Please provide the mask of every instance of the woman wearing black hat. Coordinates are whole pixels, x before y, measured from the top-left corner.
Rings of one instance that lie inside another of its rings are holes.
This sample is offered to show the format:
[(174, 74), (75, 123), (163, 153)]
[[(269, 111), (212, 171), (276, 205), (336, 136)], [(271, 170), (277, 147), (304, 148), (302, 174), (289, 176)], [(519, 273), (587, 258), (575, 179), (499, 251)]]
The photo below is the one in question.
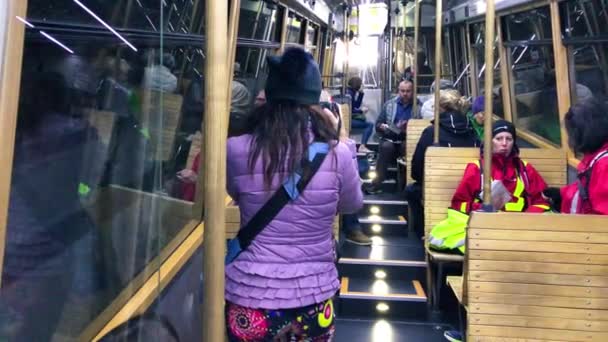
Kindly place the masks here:
[[(491, 176), (493, 181), (500, 181), (506, 190), (511, 194), (511, 198), (497, 210), (516, 212), (544, 212), (550, 209), (549, 205), (541, 193), (547, 188), (546, 183), (533, 166), (519, 157), (519, 149), (516, 142), (516, 130), (513, 124), (507, 121), (500, 120), (493, 124), (492, 135), (492, 145), (493, 151)], [(480, 209), (482, 205), (481, 194), (483, 182), (482, 172), (483, 168), (483, 158), (467, 165), (462, 179), (452, 199), (451, 208), (466, 213)], [(483, 147), (480, 155), (483, 156)]]
[[(332, 233), (332, 226), (336, 213), (351, 214), (358, 212), (363, 205), (361, 185), (353, 152), (344, 142), (339, 142), (333, 113), (324, 111), (319, 104), (321, 90), (321, 78), (318, 66), (311, 55), (299, 48), (288, 48), (282, 56), (274, 56), (267, 59), (269, 72), (265, 90), (267, 102), (252, 112), (249, 133), (229, 138), (227, 144), (227, 191), (240, 207), (241, 222), (261, 222), (256, 217), (271, 219), (267, 224), (258, 224), (262, 229), (253, 235), (245, 249), (225, 266), (226, 284), (225, 290), (227, 330), (230, 341), (284, 341), (298, 340), (331, 341), (335, 332), (333, 303), (332, 299), (340, 287), (335, 261), (335, 245)], [(303, 176), (312, 174), (309, 184), (300, 190), (290, 180), (296, 178), (298, 169)], [(273, 200), (275, 192), (281, 194), (285, 188), (290, 200), (279, 202)], [(280, 209), (273, 214), (262, 208), (273, 202)], [(251, 232), (251, 225), (247, 223), (240, 231)], [(318, 165), (317, 174), (310, 164)]]

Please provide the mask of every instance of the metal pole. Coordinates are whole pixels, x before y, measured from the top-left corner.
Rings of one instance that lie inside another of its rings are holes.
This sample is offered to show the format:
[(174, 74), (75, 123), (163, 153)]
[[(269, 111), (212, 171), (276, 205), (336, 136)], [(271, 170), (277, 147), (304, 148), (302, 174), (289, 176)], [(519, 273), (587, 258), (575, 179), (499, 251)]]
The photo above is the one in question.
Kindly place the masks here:
[(228, 24), (227, 26), (228, 1), (206, 0), (206, 22), (205, 29), (207, 57), (205, 61), (205, 86), (204, 137), (204, 160), (203, 166), (204, 190), (204, 225), (203, 272), (204, 276), (203, 283), (203, 341), (223, 341), (225, 337), (224, 306), (224, 262), (226, 237), (225, 230), (225, 195), (226, 173), (226, 142), (229, 111), (227, 104), (230, 75), (230, 64), (228, 52)]
[(403, 6), (402, 15), (402, 36), (403, 44), (402, 49), (403, 47), (402, 56), (402, 69), (404, 72), (406, 68), (407, 58), (407, 44), (406, 23), (407, 25), (406, 18), (407, 18), (406, 11), (406, 6)]
[(418, 108), (418, 103), (417, 99), (418, 93), (418, 56), (419, 44), (420, 22), (420, 0), (415, 0), (414, 28), (414, 61), (411, 69), (414, 73), (413, 82), (413, 96), (414, 100), (413, 105), (413, 112), (417, 114)]
[(392, 17), (391, 12), (392, 10), (391, 5), (392, 1), (389, 1), (388, 6), (389, 9), (388, 14), (388, 26), (387, 24), (388, 32), (388, 43), (387, 66), (387, 88), (388, 96), (386, 96), (387, 99), (391, 97), (393, 81), (393, 52), (394, 44), (392, 24)]
[(491, 67), (494, 63), (495, 21), (495, 4), (494, 0), (487, 0), (486, 5), (485, 38), (484, 42), (485, 46), (485, 64), (491, 66), (485, 70), (485, 92), (484, 90), (485, 99), (484, 114), (486, 118), (484, 121), (484, 160), (483, 171), (485, 175), (483, 187), (483, 203), (487, 206), (491, 205), (491, 172), (492, 144), (492, 123), (493, 103), (492, 99), (493, 79), (494, 68)]
[(279, 54), (281, 54), (284, 52), (286, 43), (288, 26), (289, 16), (288, 17), (289, 11), (287, 7), (283, 7), (283, 14), (281, 32), (280, 45)]
[(344, 15), (344, 37), (345, 53), (345, 57), (343, 65), (342, 93), (342, 97), (346, 96), (346, 92), (348, 79), (349, 67), (349, 14), (348, 16), (349, 10), (348, 6), (345, 6)]
[(435, 42), (435, 80), (434, 99), (435, 97), (434, 106), (434, 112), (435, 116), (434, 125), (434, 144), (438, 146), (439, 140), (439, 113), (440, 85), (441, 74), (442, 38), (442, 0), (437, 0), (436, 3)]
[[(240, 8), (241, 0), (232, 0), (231, 2), (229, 22), (228, 33), (228, 66), (229, 70), (228, 77), (228, 86), (227, 107), (230, 112), (231, 106), (232, 87), (231, 85), (234, 75), (235, 59), (238, 35), (239, 22)], [(247, 62), (244, 67), (245, 67), (249, 64)]]

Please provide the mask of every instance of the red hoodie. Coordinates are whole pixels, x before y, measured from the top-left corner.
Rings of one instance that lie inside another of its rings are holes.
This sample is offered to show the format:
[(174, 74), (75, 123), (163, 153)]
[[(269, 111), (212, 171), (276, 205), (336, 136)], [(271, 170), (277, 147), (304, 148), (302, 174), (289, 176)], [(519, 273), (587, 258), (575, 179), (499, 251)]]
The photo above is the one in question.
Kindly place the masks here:
[[(593, 166), (592, 173), (590, 180), (583, 176), (581, 180), (585, 184), (589, 183), (587, 187), (588, 189), (589, 200), (584, 200), (579, 196), (578, 204), (576, 208), (572, 208), (572, 202), (578, 190), (578, 181), (561, 188), (562, 205), (561, 210), (562, 213), (581, 214), (593, 214), (608, 215), (608, 184), (604, 179), (608, 174), (608, 156), (597, 160)], [(592, 153), (585, 154), (577, 168), (579, 175), (588, 170), (593, 159), (600, 154), (608, 150), (608, 141), (599, 149)]]
[[(550, 209), (548, 202), (543, 198), (542, 191), (548, 188), (544, 180), (531, 164), (521, 160), (517, 154), (507, 157), (498, 154), (494, 154), (492, 160), (492, 180), (501, 180), (506, 189), (513, 195), (511, 201), (501, 208), (501, 211), (532, 212), (544, 212)], [(464, 175), (452, 199), (451, 208), (468, 214), (472, 211), (481, 209), (482, 203), (479, 197), (481, 190), (481, 172), (479, 162), (468, 164), (465, 170)], [(518, 181), (520, 182), (520, 190), (517, 189)], [(519, 164), (519, 168), (515, 167)], [(522, 170), (521, 175), (519, 171)]]

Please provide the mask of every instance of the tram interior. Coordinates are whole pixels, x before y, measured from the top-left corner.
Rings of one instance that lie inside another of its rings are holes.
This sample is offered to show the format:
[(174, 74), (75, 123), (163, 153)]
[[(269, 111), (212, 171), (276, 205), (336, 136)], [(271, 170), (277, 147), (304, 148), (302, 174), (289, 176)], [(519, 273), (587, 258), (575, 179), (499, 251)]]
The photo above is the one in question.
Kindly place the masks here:
[[(27, 0), (27, 12), (16, 17), (25, 30), (18, 96), (18, 107), (7, 222), (0, 294), (0, 341), (124, 341), (116, 331), (141, 327), (140, 341), (202, 341), (203, 232), (203, 204), (200, 168), (203, 164), (206, 41), (205, 0), (133, 0), (112, 2), (97, 0)], [(431, 85), (438, 74), (471, 100), (484, 93), (484, 74), (492, 70), (494, 115), (514, 122), (526, 148), (567, 149), (561, 135), (560, 103), (565, 93), (571, 103), (590, 97), (608, 101), (608, 0), (525, 1), (498, 0), (493, 66), (485, 66), (485, 13), (479, 11), (481, 0), (443, 0), (442, 43), (436, 48), (435, 0), (404, 1), (356, 0), (240, 0), (235, 60), (228, 61), (232, 68), (230, 113), (216, 113), (230, 116), (229, 135), (237, 135), (264, 86), (267, 73), (266, 58), (290, 46), (301, 46), (313, 55), (320, 67), (324, 86), (350, 115), (350, 98), (344, 94), (349, 78), (362, 78), (367, 121), (373, 124), (404, 78), (416, 78), (416, 94), (421, 103), (432, 98)], [(424, 241), (414, 233), (404, 193), (410, 161), (405, 157), (392, 161), (380, 194), (366, 196), (357, 222), (371, 239), (371, 247), (346, 242), (344, 233), (339, 234), (340, 257), (337, 261), (342, 286), (337, 296), (337, 341), (445, 341), (444, 332), (468, 326), (458, 294), (433, 272)], [(561, 340), (555, 335), (543, 335), (540, 327), (523, 323), (519, 334), (516, 325), (491, 331), (477, 341)], [(552, 325), (598, 341), (607, 339), (608, 306), (596, 304), (592, 329)], [(371, 152), (357, 154), (360, 164), (370, 168), (360, 174), (363, 184), (373, 181), (379, 138), (374, 134), (367, 146)], [(238, 207), (227, 197), (226, 230), (233, 234), (240, 225)], [(446, 263), (443, 276), (461, 276), (471, 266), (461, 262)], [(574, 179), (576, 156), (564, 156), (558, 171)], [(364, 130), (352, 128), (349, 135), (360, 143)], [(559, 69), (567, 71), (568, 84), (558, 83)], [(557, 53), (565, 53), (567, 65), (556, 65)], [(599, 288), (606, 292), (606, 280), (602, 276)]]

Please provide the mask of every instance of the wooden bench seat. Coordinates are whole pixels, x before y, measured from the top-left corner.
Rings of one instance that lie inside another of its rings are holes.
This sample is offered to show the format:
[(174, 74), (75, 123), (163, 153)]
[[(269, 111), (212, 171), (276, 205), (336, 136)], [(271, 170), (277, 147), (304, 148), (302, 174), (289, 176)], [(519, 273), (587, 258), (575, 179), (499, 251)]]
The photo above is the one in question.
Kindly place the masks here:
[[(417, 144), (420, 139), (422, 133), (426, 128), (430, 126), (430, 121), (425, 119), (410, 119), (408, 123), (406, 131), (405, 161), (406, 166), (411, 165), (411, 161), (416, 148)], [(413, 179), (411, 177), (411, 169), (407, 167), (406, 176), (406, 184), (410, 184), (413, 183)]]
[(482, 213), (476, 212), (471, 215), (467, 240), (467, 259), (465, 266), (464, 287), (465, 303), (468, 307), (467, 333), (468, 341), (516, 340), (595, 341), (608, 341), (608, 216), (563, 215), (559, 214), (536, 215), (521, 213)]
[(448, 285), (452, 290), (459, 303), (463, 303), (463, 295), (464, 285), (463, 287), (464, 277), (462, 276), (448, 276), (446, 282)]
[[(423, 192), (423, 198), (425, 218), (425, 245), (429, 264), (427, 280), (431, 302), (437, 309), (439, 299), (433, 302), (433, 297), (439, 297), (439, 291), (443, 281), (443, 268), (442, 263), (462, 263), (465, 256), (434, 251), (428, 248), (428, 237), (432, 228), (447, 216), (447, 209), (451, 204), (451, 200), (456, 189), (462, 178), (466, 165), (480, 158), (480, 148), (463, 148), (429, 147), (425, 155), (425, 180)], [(566, 184), (567, 174), (567, 160), (564, 152), (556, 149), (521, 149), (520, 154), (521, 158), (531, 164), (542, 175), (549, 187), (560, 187)], [(434, 263), (438, 264), (436, 273), (432, 267)]]

